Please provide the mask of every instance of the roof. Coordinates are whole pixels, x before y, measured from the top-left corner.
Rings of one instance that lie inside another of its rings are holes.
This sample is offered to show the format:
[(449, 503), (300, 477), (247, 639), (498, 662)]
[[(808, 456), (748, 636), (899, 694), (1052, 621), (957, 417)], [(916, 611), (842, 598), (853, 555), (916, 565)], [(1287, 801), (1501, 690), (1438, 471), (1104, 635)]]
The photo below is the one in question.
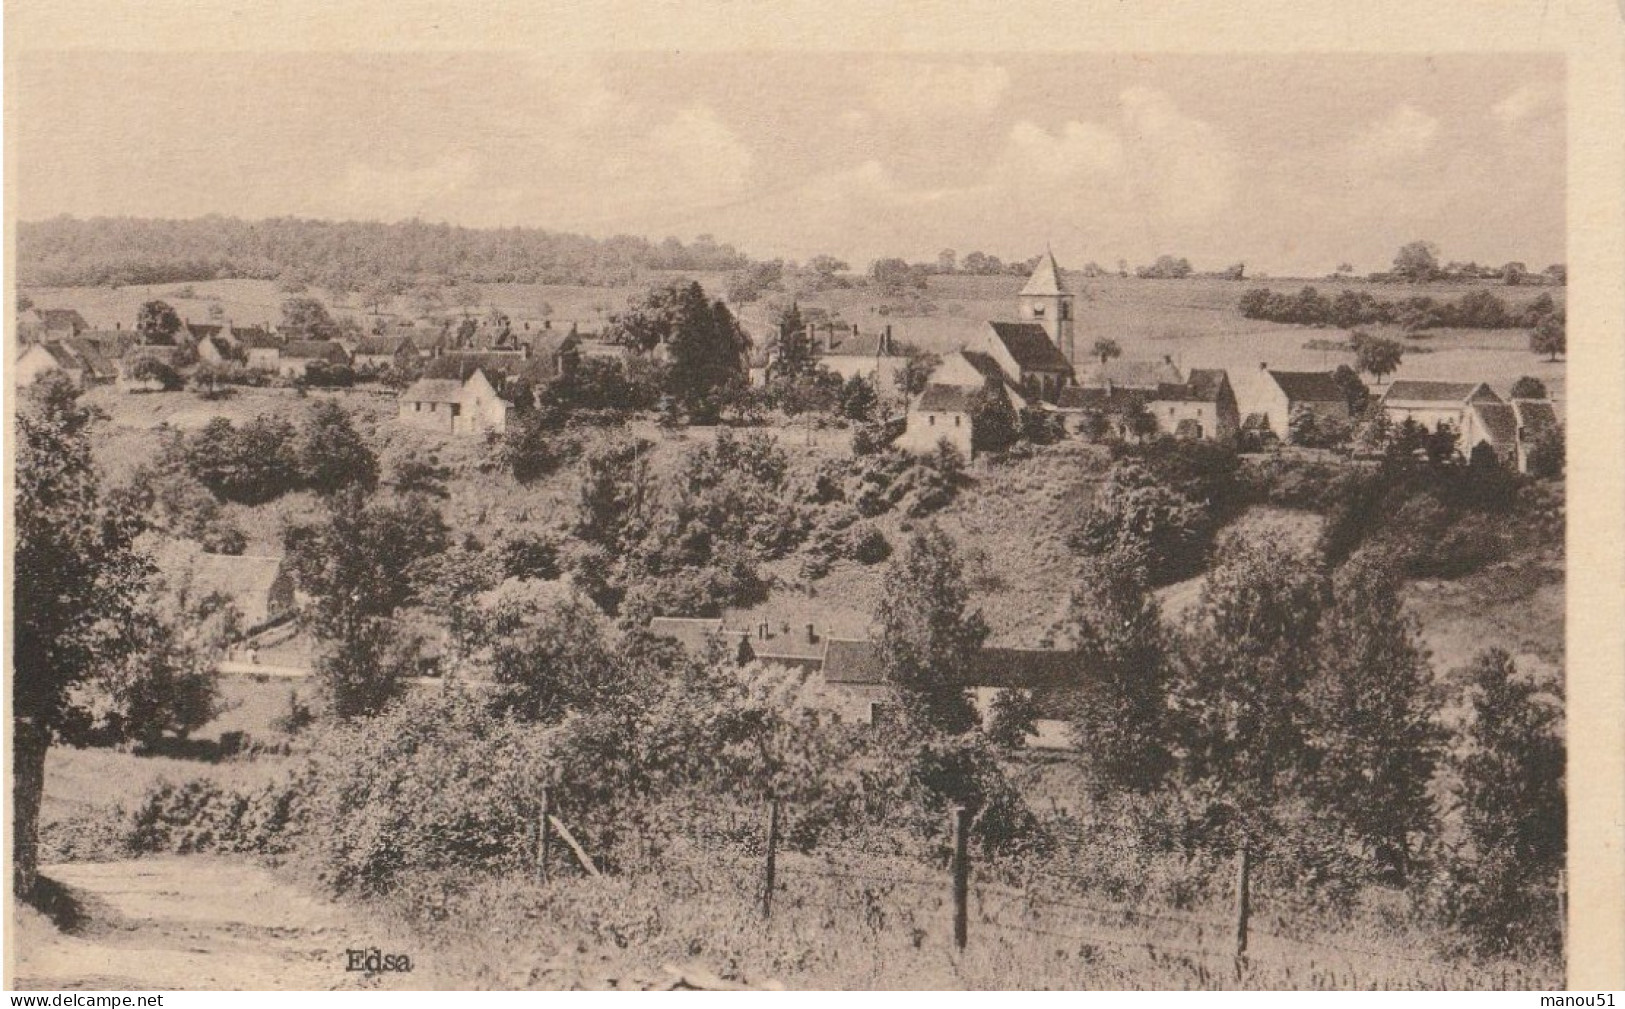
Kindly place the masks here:
[[(1396, 380), (1386, 390), (1381, 401), (1384, 405), (1462, 405), (1474, 399), (1479, 399), (1489, 402), (1500, 402), (1499, 398), (1484, 383), (1413, 380)], [(1478, 396), (1481, 389), (1488, 396)]]
[(1268, 370), (1269, 375), (1292, 402), (1347, 402), (1347, 394), (1336, 382), (1331, 372), (1293, 372)]
[(959, 352), (966, 362), (986, 379), (990, 379), (1003, 384), (1007, 382), (1007, 378), (1000, 366), (991, 355), (981, 351), (965, 350)]
[(477, 370), (483, 370), (494, 382), (506, 378), (522, 378), (544, 383), (552, 378), (556, 369), (556, 354), (563, 341), (559, 341), (558, 346), (550, 346), (547, 352), (534, 353), (528, 358), (521, 352), (477, 352), (448, 350), (424, 364), (425, 377), (464, 379)]
[(1473, 404), (1473, 409), (1478, 419), (1478, 426), (1487, 436), (1485, 440), (1497, 449), (1509, 449), (1517, 442), (1518, 422), (1513, 405), (1499, 402), (1481, 402)]
[(951, 385), (931, 384), (924, 389), (916, 401), (915, 406), (917, 410), (961, 413), (968, 414), (972, 412), (975, 398), (979, 391)]
[(314, 360), (324, 360), (335, 363), (347, 363), (348, 357), (342, 346), (333, 341), (321, 340), (291, 340), (281, 348), (281, 356), (286, 358)]
[(681, 645), (694, 657), (704, 657), (710, 641), (724, 634), (722, 619), (718, 618), (654, 617), (649, 624), (649, 631), (653, 636), (675, 641)]
[(1124, 413), (1143, 408), (1153, 394), (1144, 389), (1067, 386), (1060, 391), (1056, 405), (1063, 410), (1094, 411), (1104, 413)]
[(1227, 383), (1227, 375), (1223, 370), (1193, 369), (1186, 382), (1175, 384), (1164, 383), (1159, 385), (1154, 400), (1166, 402), (1190, 402), (1213, 403), (1218, 401)]
[(1026, 284), (1020, 292), (1020, 296), (1053, 296), (1070, 294), (1063, 281), (1060, 269), (1051, 251), (1046, 251)]
[(36, 309), (42, 323), (49, 329), (69, 328), (77, 332), (84, 329), (88, 329), (89, 325), (76, 309), (50, 308)]
[(354, 351), (355, 355), (378, 356), (395, 356), (405, 348), (415, 349), (415, 343), (410, 336), (375, 336), (362, 339), (357, 344)]
[(224, 326), (215, 324), (200, 324), (184, 323), (183, 328), (188, 332), (192, 339), (199, 341), (219, 336)]
[(234, 335), (244, 346), (250, 349), (267, 349), (280, 350), (282, 346), (281, 341), (263, 329), (253, 328), (255, 329), (234, 330)]
[(1041, 324), (1016, 322), (989, 322), (995, 335), (1004, 345), (1012, 357), (1023, 370), (1070, 372), (1073, 368), (1052, 340), (1047, 330)]
[(1160, 360), (1116, 359), (1093, 366), (1082, 379), (1082, 384), (1093, 387), (1103, 387), (1108, 386), (1133, 389), (1155, 390), (1164, 384), (1178, 385), (1185, 383), (1185, 378), (1171, 360), (1165, 358)]
[(1543, 432), (1560, 427), (1554, 404), (1549, 400), (1514, 399), (1512, 405), (1516, 414), (1521, 435), (1527, 440)]
[(60, 341), (81, 363), (84, 369), (97, 379), (115, 380), (118, 376), (117, 366), (104, 350), (100, 341), (79, 336), (65, 338)]
[(853, 685), (880, 685), (886, 682), (875, 644), (870, 640), (829, 637), (827, 641), (823, 664), (823, 675), (826, 682)]
[(160, 552), (159, 567), (176, 588), (188, 586), (193, 599), (217, 593), (230, 598), (240, 612), (246, 625), (252, 627), (270, 618), (270, 594), (284, 566), (281, 556), (230, 555), (214, 554), (187, 549)]
[(399, 399), (408, 402), (421, 402), (444, 403), (460, 402), (464, 382), (457, 379), (422, 378), (400, 394)]

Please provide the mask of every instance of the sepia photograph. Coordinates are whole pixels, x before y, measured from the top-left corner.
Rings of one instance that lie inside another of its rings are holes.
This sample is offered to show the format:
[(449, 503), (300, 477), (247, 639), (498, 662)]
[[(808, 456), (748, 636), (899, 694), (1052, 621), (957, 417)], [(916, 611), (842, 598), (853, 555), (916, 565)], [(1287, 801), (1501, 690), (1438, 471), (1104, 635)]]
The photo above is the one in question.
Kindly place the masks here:
[[(6, 12), (8, 761), (9, 990), (1568, 989), (1578, 900), (1571, 851), (1570, 465), (1621, 467), (1619, 443), (1582, 457), (1568, 359), (1577, 72), (1558, 38), (1507, 50), (1283, 47), (1201, 52), (1155, 38), (1036, 54), (995, 35), (935, 48), (853, 37), (838, 47), (668, 45), (629, 33), (532, 49), (488, 21), (489, 46), (423, 23), (420, 47), (364, 41), (383, 13), (324, 44), (308, 25), (279, 40), (264, 13), (239, 24), (198, 4), (200, 22), (162, 46), (79, 22)], [(1612, 607), (1623, 587), (1596, 582), (1585, 594)]]

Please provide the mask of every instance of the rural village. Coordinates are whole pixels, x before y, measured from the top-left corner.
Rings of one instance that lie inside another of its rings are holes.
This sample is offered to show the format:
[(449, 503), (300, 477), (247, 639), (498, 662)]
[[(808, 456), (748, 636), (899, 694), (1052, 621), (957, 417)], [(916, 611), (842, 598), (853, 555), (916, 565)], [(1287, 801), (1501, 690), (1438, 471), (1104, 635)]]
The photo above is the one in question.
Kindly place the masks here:
[(1560, 989), (1570, 943), (1566, 633), (1569, 426), (1583, 424), (1567, 379), (1564, 62), (1552, 57), (1183, 56), (1039, 61), (837, 54), (815, 75), (799, 57), (685, 53), (558, 62), (496, 55), (245, 58), (243, 74), (132, 55), (38, 61), (18, 74), (27, 181), (15, 230), (12, 651), (12, 978), (16, 989)]

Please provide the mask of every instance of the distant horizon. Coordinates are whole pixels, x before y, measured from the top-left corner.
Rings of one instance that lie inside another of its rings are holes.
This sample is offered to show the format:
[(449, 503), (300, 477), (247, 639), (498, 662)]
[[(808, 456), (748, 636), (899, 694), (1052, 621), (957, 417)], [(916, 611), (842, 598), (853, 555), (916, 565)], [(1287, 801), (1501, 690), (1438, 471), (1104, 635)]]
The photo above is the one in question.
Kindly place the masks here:
[[(681, 241), (686, 247), (708, 237), (718, 248), (731, 248), (755, 263), (776, 260), (804, 264), (816, 255), (831, 255), (846, 262), (852, 274), (865, 274), (875, 258), (904, 258), (913, 263), (931, 263), (933, 258), (914, 258), (888, 252), (867, 260), (851, 260), (833, 253), (816, 253), (803, 259), (757, 255), (753, 250), (722, 235), (701, 234), (687, 237), (635, 232), (596, 233), (548, 226), (544, 224), (470, 225), (450, 221), (408, 217), (397, 219), (327, 217), (298, 214), (278, 214), (255, 216), (213, 213), (184, 216), (156, 216), (133, 214), (80, 215), (63, 212), (45, 217), (17, 218), (18, 227), (40, 225), (62, 219), (88, 223), (100, 220), (157, 223), (186, 223), (211, 219), (234, 220), (248, 225), (275, 220), (294, 220), (324, 224), (394, 227), (415, 224), (477, 232), (520, 230), (606, 242), (628, 237), (656, 245), (667, 239)], [(1487, 267), (1522, 261), (1531, 274), (1540, 274), (1547, 266), (1564, 264), (1562, 259), (1547, 262), (1514, 255), (1461, 260)], [(1331, 280), (1336, 264), (1320, 273), (1282, 273), (1248, 267), (1243, 282), (1252, 278), (1282, 280)], [(1025, 262), (1046, 251), (1008, 252), (965, 242), (959, 257), (975, 251), (997, 257), (1007, 265)], [(1116, 262), (1127, 257), (1100, 257), (1074, 263), (1057, 254), (1057, 262), (1066, 273), (1080, 273), (1092, 263), (1103, 268), (1107, 276), (1117, 276)], [(1194, 274), (1214, 274), (1235, 263), (1248, 261), (1246, 256), (1221, 256), (1210, 262), (1191, 261)], [(1366, 268), (1359, 265), (1343, 279), (1363, 280), (1372, 274), (1389, 272), (1392, 262)], [(1130, 280), (1136, 267), (1152, 265), (1155, 257), (1143, 261), (1127, 260)], [(1441, 247), (1440, 264), (1458, 260)], [(718, 271), (676, 269), (659, 272), (693, 273)], [(21, 286), (49, 287), (58, 285), (29, 284)], [(960, 270), (953, 275), (977, 276)], [(235, 276), (214, 279), (255, 279)], [(1176, 250), (1161, 254), (1181, 256)]]

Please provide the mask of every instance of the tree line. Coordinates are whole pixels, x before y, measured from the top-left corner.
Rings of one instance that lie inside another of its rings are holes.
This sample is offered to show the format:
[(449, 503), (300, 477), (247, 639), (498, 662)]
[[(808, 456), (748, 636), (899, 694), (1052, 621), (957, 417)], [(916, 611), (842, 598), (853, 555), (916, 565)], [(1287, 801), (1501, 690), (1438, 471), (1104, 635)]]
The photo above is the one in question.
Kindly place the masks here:
[(1369, 325), (1396, 325), (1413, 334), (1436, 328), (1488, 329), (1536, 328), (1548, 317), (1562, 318), (1564, 310), (1546, 291), (1518, 306), (1488, 291), (1471, 291), (1454, 300), (1419, 294), (1397, 299), (1379, 298), (1368, 291), (1345, 289), (1330, 297), (1313, 286), (1305, 286), (1294, 294), (1260, 287), (1249, 290), (1239, 299), (1239, 311), (1249, 319), (1308, 326), (1330, 326), (1346, 329)]
[(228, 278), (278, 279), (345, 292), (362, 291), (390, 280), (410, 286), (426, 276), (475, 283), (618, 284), (646, 270), (732, 271), (749, 263), (747, 255), (706, 235), (686, 244), (672, 237), (658, 243), (625, 234), (603, 239), (533, 228), (476, 229), (414, 220), (396, 223), (323, 221), (288, 217), (251, 221), (212, 215), (191, 220), (65, 217), (19, 222), (17, 239), (18, 283), (27, 286), (112, 286), (203, 281)]

